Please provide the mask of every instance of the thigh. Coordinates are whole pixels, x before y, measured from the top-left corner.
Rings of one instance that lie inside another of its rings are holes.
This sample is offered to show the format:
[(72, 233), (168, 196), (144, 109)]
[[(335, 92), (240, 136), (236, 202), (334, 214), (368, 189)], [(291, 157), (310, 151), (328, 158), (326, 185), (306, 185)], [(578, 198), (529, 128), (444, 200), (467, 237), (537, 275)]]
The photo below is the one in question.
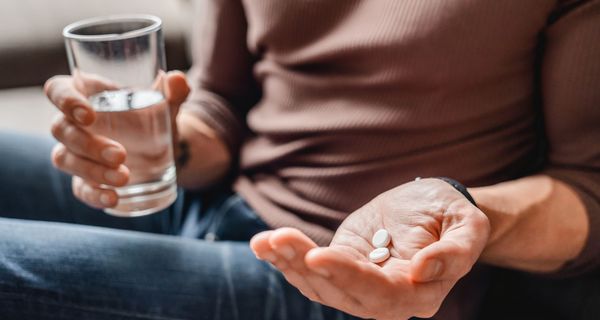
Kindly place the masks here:
[(108, 215), (102, 211), (86, 206), (74, 197), (71, 190), (71, 177), (56, 170), (52, 165), (50, 159), (50, 154), (55, 141), (48, 137), (40, 137), (4, 132), (0, 132), (0, 148), (1, 152), (0, 163), (0, 216), (13, 218), (65, 222), (160, 233), (173, 233), (177, 227), (173, 222), (181, 212), (181, 196), (178, 204), (161, 213), (137, 218), (121, 218)]
[(294, 288), (288, 285), (279, 273), (269, 265), (255, 259), (246, 242), (212, 242), (168, 236), (74, 225), (6, 219), (0, 219), (0, 307), (4, 319), (217, 319), (225, 320), (282, 319), (351, 319), (344, 314), (309, 301)]
[(270, 229), (241, 196), (232, 192), (231, 190), (217, 190), (211, 194), (197, 195), (189, 194), (185, 207), (185, 218), (180, 229), (179, 235), (186, 238), (190, 238), (203, 239), (209, 241), (249, 241), (256, 233)]

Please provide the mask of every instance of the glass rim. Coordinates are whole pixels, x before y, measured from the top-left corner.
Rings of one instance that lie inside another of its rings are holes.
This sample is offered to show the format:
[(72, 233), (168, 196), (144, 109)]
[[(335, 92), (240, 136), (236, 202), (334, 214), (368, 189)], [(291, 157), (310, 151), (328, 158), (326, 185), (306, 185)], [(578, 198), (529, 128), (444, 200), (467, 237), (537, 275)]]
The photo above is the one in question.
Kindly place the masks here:
[[(101, 16), (80, 20), (67, 25), (63, 30), (63, 38), (70, 39), (81, 41), (115, 41), (134, 38), (147, 35), (160, 30), (162, 24), (162, 20), (155, 16), (147, 14), (120, 14), (114, 15)], [(115, 23), (116, 22), (150, 22), (151, 24), (146, 27), (118, 34), (109, 34), (87, 35), (76, 34), (75, 32), (80, 29), (100, 24), (111, 23)]]

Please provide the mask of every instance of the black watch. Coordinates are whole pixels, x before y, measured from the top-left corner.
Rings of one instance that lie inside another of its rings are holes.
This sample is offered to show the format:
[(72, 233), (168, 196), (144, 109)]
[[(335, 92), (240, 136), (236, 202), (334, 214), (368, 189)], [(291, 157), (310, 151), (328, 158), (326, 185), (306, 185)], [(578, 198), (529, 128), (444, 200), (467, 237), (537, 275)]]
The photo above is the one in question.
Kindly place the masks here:
[(477, 207), (477, 205), (475, 201), (471, 195), (467, 190), (467, 189), (464, 185), (457, 181), (453, 179), (446, 177), (434, 177), (437, 179), (443, 180), (449, 184), (462, 194), (464, 197), (476, 207)]

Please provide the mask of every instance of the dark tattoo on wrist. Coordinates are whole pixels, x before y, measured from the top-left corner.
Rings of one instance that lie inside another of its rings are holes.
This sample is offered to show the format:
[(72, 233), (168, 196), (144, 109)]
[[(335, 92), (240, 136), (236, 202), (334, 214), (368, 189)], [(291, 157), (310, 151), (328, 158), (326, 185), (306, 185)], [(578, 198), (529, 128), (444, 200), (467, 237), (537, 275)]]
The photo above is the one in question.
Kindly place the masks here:
[(181, 168), (185, 167), (188, 162), (190, 158), (190, 151), (189, 144), (186, 139), (185, 141), (184, 139), (178, 141), (177, 147), (178, 151), (176, 161), (176, 166), (177, 168)]

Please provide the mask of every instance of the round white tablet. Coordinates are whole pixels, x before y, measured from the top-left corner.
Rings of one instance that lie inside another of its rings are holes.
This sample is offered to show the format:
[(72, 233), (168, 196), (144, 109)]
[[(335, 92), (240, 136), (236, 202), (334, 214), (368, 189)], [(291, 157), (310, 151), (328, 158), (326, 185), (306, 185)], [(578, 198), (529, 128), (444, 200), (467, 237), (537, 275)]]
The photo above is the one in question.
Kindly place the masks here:
[(380, 229), (373, 235), (372, 240), (372, 245), (376, 248), (383, 248), (388, 246), (391, 240), (391, 239), (390, 235), (388, 231), (384, 229)]
[(372, 251), (369, 255), (369, 260), (374, 263), (380, 263), (385, 261), (390, 257), (390, 253), (389, 248), (385, 247), (383, 248), (378, 248)]

